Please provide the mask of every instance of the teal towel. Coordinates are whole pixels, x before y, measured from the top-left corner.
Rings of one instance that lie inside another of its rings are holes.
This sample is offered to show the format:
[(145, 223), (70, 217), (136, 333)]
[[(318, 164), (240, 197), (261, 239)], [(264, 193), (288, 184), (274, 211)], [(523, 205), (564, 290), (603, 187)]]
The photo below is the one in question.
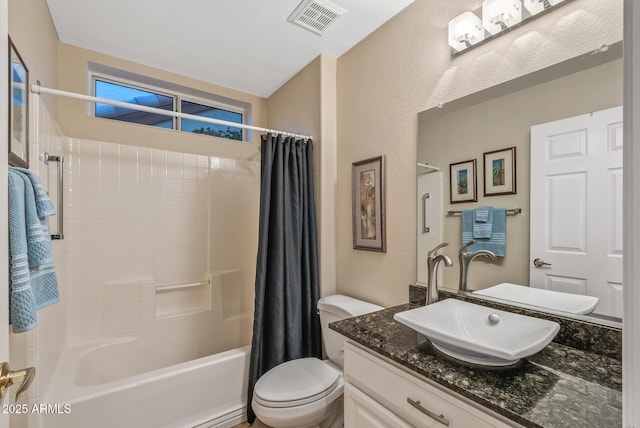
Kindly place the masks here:
[(22, 173), (27, 176), (31, 182), (35, 195), (35, 201), (39, 219), (56, 214), (56, 209), (43, 187), (37, 175), (28, 169), (15, 167), (11, 169)]
[[(54, 265), (47, 219), (53, 205), (44, 191), (37, 177), (33, 173), (27, 174), (15, 168), (9, 168), (9, 229), (10, 281), (10, 320), (15, 333), (29, 330), (35, 327), (37, 310), (59, 301), (58, 284)], [(40, 208), (36, 201), (40, 198)]]
[[(492, 251), (497, 257), (504, 257), (506, 252), (506, 209), (492, 208), (492, 229), (490, 238), (476, 238), (477, 243), (467, 248), (469, 254), (482, 249)], [(462, 237), (461, 242), (463, 246), (473, 239), (474, 210), (462, 210)]]
[(493, 207), (480, 207), (473, 210), (474, 212), (473, 234), (473, 238), (490, 238), (492, 233), (493, 211)]

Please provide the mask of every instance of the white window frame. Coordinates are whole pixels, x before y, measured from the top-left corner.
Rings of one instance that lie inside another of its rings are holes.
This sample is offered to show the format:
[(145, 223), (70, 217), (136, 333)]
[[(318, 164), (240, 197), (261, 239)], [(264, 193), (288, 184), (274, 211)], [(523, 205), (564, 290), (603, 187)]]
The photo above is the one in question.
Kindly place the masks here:
[[(247, 124), (248, 118), (248, 113), (246, 108), (231, 104), (223, 103), (214, 99), (215, 95), (213, 93), (211, 98), (194, 96), (183, 92), (169, 90), (160, 86), (150, 85), (134, 80), (95, 71), (89, 70), (89, 94), (95, 97), (96, 80), (140, 90), (145, 91), (172, 98), (175, 112), (181, 112), (181, 101), (190, 102), (228, 111), (242, 115), (242, 124)], [(172, 130), (180, 132), (189, 132), (181, 130), (181, 119), (174, 116), (172, 119)], [(242, 142), (249, 142), (250, 133), (245, 129), (241, 128), (242, 134)], [(87, 114), (91, 117), (99, 118), (95, 112), (95, 103), (92, 103)], [(228, 139), (232, 141), (237, 141), (239, 140)]]

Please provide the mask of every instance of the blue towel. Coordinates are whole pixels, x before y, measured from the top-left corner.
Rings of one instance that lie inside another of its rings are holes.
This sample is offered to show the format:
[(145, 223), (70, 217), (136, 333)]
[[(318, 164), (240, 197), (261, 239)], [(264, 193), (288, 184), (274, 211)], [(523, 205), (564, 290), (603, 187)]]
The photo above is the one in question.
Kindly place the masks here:
[[(58, 285), (54, 265), (47, 219), (53, 205), (42, 188), (36, 176), (32, 174), (27, 175), (14, 168), (9, 168), (9, 226), (10, 296), (10, 319), (14, 333), (23, 332), (35, 327), (37, 310), (59, 301)], [(41, 194), (36, 197), (38, 186), (40, 186)], [(41, 199), (38, 211), (37, 197)]]
[(37, 175), (28, 169), (14, 167), (13, 170), (23, 173), (30, 179), (35, 195), (35, 201), (39, 219), (56, 214), (56, 209), (43, 187)]
[[(506, 209), (492, 208), (492, 229), (490, 238), (476, 238), (477, 243), (467, 248), (469, 253), (471, 253), (482, 249), (492, 251), (497, 257), (504, 257), (506, 252)], [(464, 245), (473, 239), (474, 210), (462, 210), (462, 236), (461, 243)]]
[(490, 238), (492, 233), (493, 211), (493, 207), (480, 207), (473, 210), (474, 212), (473, 234), (473, 238)]

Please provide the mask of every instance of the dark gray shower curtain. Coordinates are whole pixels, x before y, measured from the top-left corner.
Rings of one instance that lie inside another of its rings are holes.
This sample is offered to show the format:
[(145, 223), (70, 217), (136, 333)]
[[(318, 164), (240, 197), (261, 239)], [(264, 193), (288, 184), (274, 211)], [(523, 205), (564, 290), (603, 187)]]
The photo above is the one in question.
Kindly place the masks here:
[(320, 322), (316, 308), (319, 295), (317, 232), (314, 194), (313, 143), (289, 137), (268, 135), (262, 137), (261, 148), (261, 179), (259, 235), (255, 285), (255, 306), (248, 390), (247, 413), (248, 422), (253, 423), (255, 415), (251, 407), (254, 385), (259, 378), (270, 369), (284, 362), (297, 358), (322, 356), (322, 342)]

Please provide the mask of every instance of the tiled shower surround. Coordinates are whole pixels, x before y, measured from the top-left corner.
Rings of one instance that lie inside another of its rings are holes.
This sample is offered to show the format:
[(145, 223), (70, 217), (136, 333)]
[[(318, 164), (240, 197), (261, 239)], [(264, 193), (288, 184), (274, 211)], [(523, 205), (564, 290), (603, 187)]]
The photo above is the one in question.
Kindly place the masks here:
[[(17, 367), (37, 366), (39, 372), (27, 393), (28, 404), (45, 402), (59, 358), (66, 348), (81, 343), (121, 337), (135, 337), (157, 340), (183, 352), (185, 360), (249, 344), (251, 335), (259, 203), (259, 162), (175, 152), (101, 142), (70, 139), (64, 136), (40, 97), (32, 97), (31, 119), (33, 134), (30, 145), (30, 169), (36, 172), (57, 207), (56, 163), (43, 164), (43, 152), (64, 156), (64, 239), (52, 242), (60, 289), (61, 301), (38, 312), (38, 327), (28, 332), (11, 335), (11, 362)], [(37, 415), (12, 415), (12, 424), (23, 426)], [(50, 221), (52, 233), (57, 233), (56, 215)]]
[(165, 332), (176, 331), (178, 344), (188, 346), (187, 339), (192, 338), (194, 346), (203, 346), (208, 337), (216, 336), (216, 343), (206, 347), (216, 352), (247, 344), (252, 313), (259, 202), (259, 163), (93, 141), (71, 139), (64, 146), (65, 170), (65, 290), (67, 345), (112, 337), (137, 336), (161, 325)]

